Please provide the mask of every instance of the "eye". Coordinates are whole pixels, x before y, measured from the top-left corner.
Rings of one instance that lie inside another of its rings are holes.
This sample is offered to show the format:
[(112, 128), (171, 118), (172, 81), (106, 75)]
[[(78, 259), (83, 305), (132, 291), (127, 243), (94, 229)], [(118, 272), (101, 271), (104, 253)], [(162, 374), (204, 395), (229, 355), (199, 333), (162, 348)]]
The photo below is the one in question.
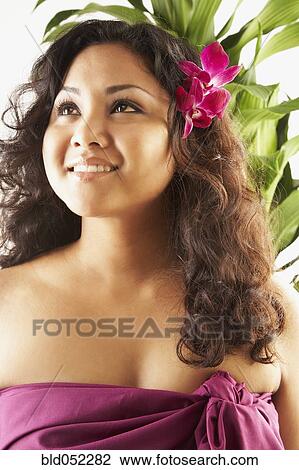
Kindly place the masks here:
[[(120, 107), (120, 106), (124, 106), (125, 108), (130, 107), (136, 111), (133, 112), (141, 112), (138, 107), (129, 101), (130, 100), (124, 99), (119, 99), (113, 102), (112, 109), (116, 109)], [(132, 112), (131, 110), (130, 112)]]
[(64, 112), (65, 110), (71, 108), (71, 109), (75, 109), (74, 103), (73, 103), (70, 101), (61, 101), (59, 104), (58, 102), (56, 106), (55, 104), (55, 109), (56, 113), (63, 116), (68, 116), (69, 114), (67, 113), (66, 115)]
[[(79, 108), (73, 102), (66, 100), (62, 100), (64, 101), (58, 102), (55, 106), (55, 110), (57, 114), (57, 115), (61, 115), (65, 116), (70, 115), (74, 115), (73, 113), (69, 114), (68, 112), (65, 113), (66, 110), (70, 109), (74, 110)], [(120, 107), (120, 106), (124, 106), (125, 108), (130, 107), (135, 110), (133, 112), (137, 112), (141, 112), (139, 108), (133, 103), (127, 99), (118, 99), (113, 102), (112, 106), (112, 110), (114, 110)], [(130, 113), (132, 113), (132, 112), (131, 110)]]
[(74, 109), (78, 107), (72, 102), (66, 100), (62, 100), (64, 101), (58, 102), (55, 106), (55, 110), (58, 115), (69, 115), (69, 113), (64, 114), (66, 113), (63, 112), (68, 109)]

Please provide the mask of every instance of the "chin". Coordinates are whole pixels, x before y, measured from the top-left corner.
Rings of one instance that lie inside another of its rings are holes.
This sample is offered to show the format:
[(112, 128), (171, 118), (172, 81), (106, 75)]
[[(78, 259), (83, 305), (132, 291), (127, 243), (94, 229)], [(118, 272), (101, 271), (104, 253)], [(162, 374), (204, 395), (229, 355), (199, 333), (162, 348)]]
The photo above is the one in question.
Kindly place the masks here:
[(106, 217), (112, 215), (111, 211), (109, 211), (103, 207), (99, 207), (99, 205), (95, 206), (94, 204), (89, 206), (85, 205), (84, 206), (80, 206), (72, 204), (66, 204), (70, 211), (77, 215), (81, 217)]

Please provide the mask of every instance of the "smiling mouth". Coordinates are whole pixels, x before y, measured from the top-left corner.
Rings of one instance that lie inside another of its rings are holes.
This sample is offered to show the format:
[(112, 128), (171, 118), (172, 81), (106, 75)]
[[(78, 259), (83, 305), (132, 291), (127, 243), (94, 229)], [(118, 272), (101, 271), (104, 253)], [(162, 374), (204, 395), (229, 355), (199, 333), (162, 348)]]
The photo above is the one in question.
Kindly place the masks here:
[(68, 171), (70, 173), (70, 177), (75, 180), (86, 183), (92, 181), (97, 181), (101, 179), (110, 174), (115, 173), (118, 168), (119, 167), (117, 167), (107, 171), (77, 171), (79, 170), (74, 171), (74, 168), (69, 168)]
[(78, 173), (109, 173), (117, 170), (119, 168), (117, 167), (118, 166), (107, 169), (109, 168), (104, 169), (103, 167), (99, 168), (95, 165), (91, 166), (88, 168), (84, 166), (80, 167), (81, 166), (76, 167), (76, 169), (75, 171), (75, 167), (72, 167), (68, 168), (68, 171)]

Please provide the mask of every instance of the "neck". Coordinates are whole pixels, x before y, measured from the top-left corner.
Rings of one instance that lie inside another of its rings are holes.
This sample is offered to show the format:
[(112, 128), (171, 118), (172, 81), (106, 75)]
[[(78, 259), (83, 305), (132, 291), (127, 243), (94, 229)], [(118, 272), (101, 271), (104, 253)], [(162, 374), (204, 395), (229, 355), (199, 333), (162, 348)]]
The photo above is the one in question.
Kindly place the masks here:
[(132, 282), (141, 284), (151, 278), (155, 273), (169, 270), (177, 263), (176, 255), (170, 252), (169, 241), (169, 224), (162, 212), (154, 209), (150, 211), (142, 209), (133, 211), (129, 214), (111, 217), (82, 217), (82, 229), (80, 239), (71, 245), (68, 253), (69, 259), (73, 266), (78, 267), (79, 271), (88, 277), (99, 280), (106, 285), (111, 285), (123, 279), (128, 286)]

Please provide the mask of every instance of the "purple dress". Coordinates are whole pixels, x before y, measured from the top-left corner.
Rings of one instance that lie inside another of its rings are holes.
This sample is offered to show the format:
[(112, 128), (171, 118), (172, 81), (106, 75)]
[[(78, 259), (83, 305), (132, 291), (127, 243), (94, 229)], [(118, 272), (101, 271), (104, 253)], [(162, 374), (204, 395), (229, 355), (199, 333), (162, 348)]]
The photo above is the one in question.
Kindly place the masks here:
[(191, 393), (113, 385), (62, 382), (23, 384), (0, 389), (0, 449), (76, 449), (97, 450), (128, 449), (132, 450), (153, 449), (198, 449), (202, 450), (213, 449), (285, 449), (279, 432), (278, 414), (271, 399), (272, 392), (254, 393), (248, 391), (244, 383), (238, 383), (227, 371), (217, 371), (197, 389)]

